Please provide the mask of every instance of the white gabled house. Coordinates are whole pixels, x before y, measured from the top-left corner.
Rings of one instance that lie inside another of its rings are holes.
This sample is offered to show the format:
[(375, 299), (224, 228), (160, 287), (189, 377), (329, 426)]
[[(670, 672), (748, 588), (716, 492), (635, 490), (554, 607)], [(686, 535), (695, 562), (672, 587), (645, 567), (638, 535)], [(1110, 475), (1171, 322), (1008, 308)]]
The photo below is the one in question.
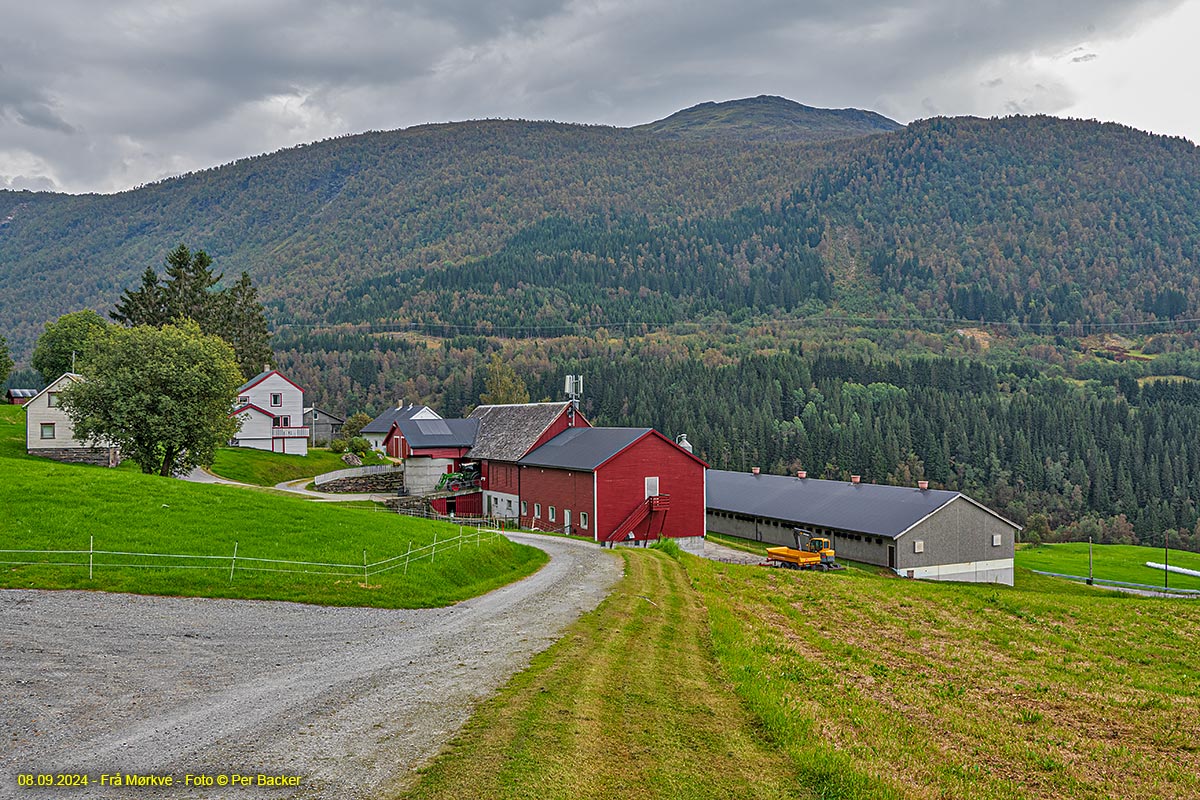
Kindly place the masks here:
[(230, 416), (238, 419), (242, 425), (232, 442), (233, 446), (246, 447), (274, 452), (301, 455), (307, 455), (309, 430), (304, 424), (304, 390), (276, 370), (266, 369), (239, 388), (237, 398)]
[(86, 463), (112, 467), (116, 466), (120, 460), (117, 448), (106, 445), (91, 446), (74, 438), (73, 423), (59, 403), (59, 393), (74, 382), (85, 380), (81, 376), (68, 372), (53, 381), (24, 404), (27, 432), (27, 450), (29, 454), (71, 463)]

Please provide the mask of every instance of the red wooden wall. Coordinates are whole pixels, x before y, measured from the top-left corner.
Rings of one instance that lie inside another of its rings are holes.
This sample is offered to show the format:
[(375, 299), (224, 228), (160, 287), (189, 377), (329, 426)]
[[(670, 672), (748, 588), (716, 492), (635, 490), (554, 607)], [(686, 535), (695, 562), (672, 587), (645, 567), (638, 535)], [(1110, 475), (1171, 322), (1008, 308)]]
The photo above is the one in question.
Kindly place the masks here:
[(704, 536), (705, 530), (705, 465), (656, 433), (651, 433), (632, 444), (600, 467), (597, 474), (597, 524), (600, 537), (604, 540), (640, 504), (645, 501), (645, 478), (653, 475), (659, 477), (659, 493), (670, 495), (670, 510), (654, 513), (634, 531), (638, 538), (657, 534), (661, 523), (662, 535), (670, 537)]
[[(525, 513), (521, 515), (521, 525), (528, 527), (537, 527), (543, 529), (561, 529), (564, 523), (564, 510), (570, 508), (572, 531), (576, 535), (594, 537), (595, 529), (595, 517), (593, 499), (593, 473), (589, 471), (573, 471), (529, 466), (521, 468), (521, 499), (525, 506)], [(547, 511), (552, 504), (556, 509), (556, 521), (550, 522)], [(535, 504), (541, 504), (541, 519), (533, 519)], [(588, 527), (581, 527), (580, 512), (588, 514)]]

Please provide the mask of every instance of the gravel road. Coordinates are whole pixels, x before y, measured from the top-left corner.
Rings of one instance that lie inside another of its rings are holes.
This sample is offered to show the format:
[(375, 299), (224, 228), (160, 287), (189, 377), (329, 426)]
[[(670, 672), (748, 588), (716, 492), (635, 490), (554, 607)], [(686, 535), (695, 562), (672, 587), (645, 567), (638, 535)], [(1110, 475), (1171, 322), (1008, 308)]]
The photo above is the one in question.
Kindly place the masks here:
[[(477, 705), (559, 636), (566, 625), (598, 604), (622, 574), (620, 560), (593, 545), (559, 538), (514, 534), (510, 538), (542, 548), (553, 557), (547, 566), (525, 580), (448, 608), (428, 610), (342, 609), (272, 602), (150, 597), (82, 592), (0, 591), (0, 797), (55, 798), (367, 798), (404, 787), (413, 777), (413, 769), (434, 754), (464, 723)], [(299, 775), (299, 788), (186, 787), (185, 775), (231, 775)], [(18, 789), (18, 773), (87, 773), (91, 783), (87, 788)], [(168, 775), (175, 781), (170, 789), (97, 786), (101, 773)]]

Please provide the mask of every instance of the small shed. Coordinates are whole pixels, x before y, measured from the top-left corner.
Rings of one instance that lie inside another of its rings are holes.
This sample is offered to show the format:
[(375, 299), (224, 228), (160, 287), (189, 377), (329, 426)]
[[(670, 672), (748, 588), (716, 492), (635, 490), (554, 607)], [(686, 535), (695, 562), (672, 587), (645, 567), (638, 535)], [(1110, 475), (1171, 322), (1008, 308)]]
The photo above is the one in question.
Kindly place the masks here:
[(304, 426), (310, 430), (310, 436), (314, 446), (323, 446), (339, 436), (346, 419), (314, 406), (304, 408), (303, 415)]
[(38, 390), (33, 389), (9, 388), (6, 392), (6, 403), (12, 405), (25, 405), (30, 400), (38, 394)]
[(84, 463), (115, 468), (120, 461), (118, 448), (101, 443), (81, 442), (75, 438), (73, 422), (59, 401), (60, 393), (73, 383), (85, 380), (82, 376), (68, 372), (59, 377), (23, 404), (26, 416), (27, 450), (29, 454), (70, 463)]
[(674, 537), (688, 549), (701, 547), (705, 530), (705, 463), (652, 428), (568, 428), (518, 461), (521, 523), (528, 527), (561, 530), (605, 543)]
[(708, 470), (707, 521), (708, 531), (779, 545), (794, 546), (794, 528), (830, 538), (838, 557), (888, 567), (899, 575), (911, 578), (1013, 584), (1015, 538), (1020, 527), (961, 492), (800, 477)]

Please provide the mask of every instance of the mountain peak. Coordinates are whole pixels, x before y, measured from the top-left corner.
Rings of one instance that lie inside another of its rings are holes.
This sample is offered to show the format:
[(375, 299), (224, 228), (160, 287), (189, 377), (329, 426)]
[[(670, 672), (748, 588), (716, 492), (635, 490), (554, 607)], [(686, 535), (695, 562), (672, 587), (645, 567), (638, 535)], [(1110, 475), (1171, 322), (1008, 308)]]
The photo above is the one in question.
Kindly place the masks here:
[(811, 107), (780, 96), (762, 95), (756, 97), (719, 102), (705, 102), (677, 112), (663, 119), (632, 128), (672, 138), (731, 139), (746, 141), (822, 141), (851, 138), (897, 130), (904, 126), (875, 112), (851, 108), (841, 109), (826, 109)]

